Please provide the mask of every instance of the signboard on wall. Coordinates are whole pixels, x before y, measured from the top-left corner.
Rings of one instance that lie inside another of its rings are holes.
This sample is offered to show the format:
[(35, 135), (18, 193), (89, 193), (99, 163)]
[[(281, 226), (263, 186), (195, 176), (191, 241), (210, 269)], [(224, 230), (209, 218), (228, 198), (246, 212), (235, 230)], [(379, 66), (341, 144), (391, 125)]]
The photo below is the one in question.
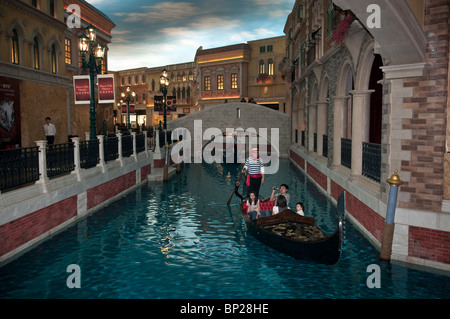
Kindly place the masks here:
[[(174, 96), (167, 96), (166, 110), (166, 114), (168, 115), (172, 112), (176, 113), (177, 110), (176, 105), (176, 97)], [(154, 99), (154, 113), (159, 112), (159, 115), (163, 115), (164, 111), (163, 102), (163, 96), (155, 96)]]
[(21, 134), (20, 111), (20, 80), (4, 77), (0, 77), (0, 149), (7, 148), (21, 143)]
[(73, 77), (74, 94), (75, 104), (90, 104), (90, 80), (89, 75), (78, 75)]
[(98, 103), (114, 103), (115, 101), (114, 80), (114, 75), (109, 74), (105, 74), (103, 75), (97, 75), (98, 83)]

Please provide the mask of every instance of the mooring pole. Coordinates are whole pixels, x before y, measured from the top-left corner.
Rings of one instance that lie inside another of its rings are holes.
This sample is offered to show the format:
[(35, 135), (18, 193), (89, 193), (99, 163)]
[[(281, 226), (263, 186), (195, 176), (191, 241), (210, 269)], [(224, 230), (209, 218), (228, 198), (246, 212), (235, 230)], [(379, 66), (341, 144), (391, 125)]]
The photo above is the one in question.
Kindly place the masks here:
[(163, 174), (163, 181), (167, 181), (168, 180), (168, 176), (169, 158), (169, 145), (167, 141), (165, 147), (164, 145), (165, 151), (165, 158)]
[(390, 186), (386, 217), (383, 230), (382, 237), (382, 243), (380, 253), (380, 259), (383, 260), (389, 261), (391, 257), (393, 237), (395, 224), (394, 223), (396, 206), (398, 190), (403, 183), (400, 179), (398, 174), (398, 170), (395, 170), (394, 174), (388, 179), (386, 181)]

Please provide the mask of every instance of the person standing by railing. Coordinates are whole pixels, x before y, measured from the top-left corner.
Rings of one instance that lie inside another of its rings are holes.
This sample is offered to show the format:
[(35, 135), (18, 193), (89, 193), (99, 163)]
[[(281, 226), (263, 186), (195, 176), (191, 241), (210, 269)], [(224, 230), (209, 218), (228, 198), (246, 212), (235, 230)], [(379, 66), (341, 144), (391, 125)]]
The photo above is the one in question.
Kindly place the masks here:
[(51, 124), (51, 119), (50, 117), (46, 117), (46, 125), (45, 123), (43, 127), (44, 129), (44, 133), (48, 142), (48, 144), (54, 144), (54, 141), (56, 133), (56, 128), (54, 124), (52, 122)]

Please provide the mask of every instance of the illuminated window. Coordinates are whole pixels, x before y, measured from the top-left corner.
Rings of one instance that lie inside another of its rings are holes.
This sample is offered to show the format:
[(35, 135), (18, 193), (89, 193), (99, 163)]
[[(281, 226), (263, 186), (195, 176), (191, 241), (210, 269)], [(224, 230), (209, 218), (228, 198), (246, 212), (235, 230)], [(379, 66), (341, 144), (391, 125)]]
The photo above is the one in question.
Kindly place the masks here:
[(182, 81), (185, 82), (186, 80), (186, 75), (184, 71), (182, 73)]
[(210, 76), (205, 76), (204, 79), (204, 90), (206, 91), (210, 91), (211, 89), (211, 85)]
[(57, 72), (57, 62), (56, 49), (54, 44), (53, 43), (51, 50), (51, 64), (52, 70), (51, 68), (52, 73), (56, 74)]
[(72, 55), (71, 44), (71, 40), (69, 38), (65, 38), (65, 63), (67, 64), (71, 64), (72, 62)]
[(264, 74), (265, 72), (265, 65), (263, 60), (260, 60), (259, 65), (259, 74)]
[(233, 89), (237, 89), (238, 87), (238, 74), (236, 73), (232, 73), (231, 76), (231, 88)]
[(17, 31), (14, 29), (12, 32), (12, 50), (11, 54), (12, 59), (12, 63), (17, 64), (19, 64), (19, 39)]
[(33, 53), (33, 63), (34, 69), (40, 69), (40, 61), (39, 46), (39, 42), (37, 37), (34, 38)]
[(217, 89), (219, 90), (223, 90), (224, 86), (223, 84), (224, 76), (222, 75), (218, 75), (217, 78)]
[(188, 79), (189, 81), (193, 81), (193, 76), (192, 71), (189, 71)]
[(269, 75), (273, 75), (274, 73), (274, 63), (272, 59), (269, 59), (268, 64), (268, 73)]

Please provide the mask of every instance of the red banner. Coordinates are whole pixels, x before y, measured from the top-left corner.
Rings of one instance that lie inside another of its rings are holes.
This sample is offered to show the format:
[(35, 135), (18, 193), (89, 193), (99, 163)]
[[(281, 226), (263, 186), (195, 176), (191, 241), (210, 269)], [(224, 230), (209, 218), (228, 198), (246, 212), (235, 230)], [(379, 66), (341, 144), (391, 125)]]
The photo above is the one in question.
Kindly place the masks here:
[[(135, 112), (135, 104), (130, 104), (129, 106), (129, 110), (130, 114), (134, 114)], [(122, 114), (127, 114), (127, 104), (122, 104)]]
[(75, 104), (90, 104), (90, 79), (88, 75), (80, 75), (78, 76), (73, 76), (74, 94)]
[(98, 103), (114, 103), (115, 101), (114, 80), (114, 75), (107, 74), (105, 75), (99, 75), (97, 76), (98, 82)]

